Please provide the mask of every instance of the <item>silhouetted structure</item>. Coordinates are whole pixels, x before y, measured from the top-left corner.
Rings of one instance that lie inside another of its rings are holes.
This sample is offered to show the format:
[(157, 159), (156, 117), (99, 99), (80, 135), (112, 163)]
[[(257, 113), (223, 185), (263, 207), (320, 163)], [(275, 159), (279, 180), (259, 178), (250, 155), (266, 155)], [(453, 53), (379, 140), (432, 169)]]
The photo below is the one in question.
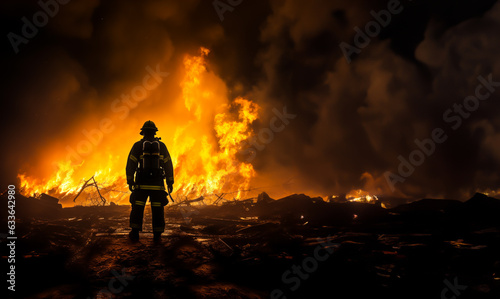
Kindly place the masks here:
[(149, 196), (151, 204), (154, 240), (158, 242), (165, 227), (164, 214), (163, 208), (168, 202), (164, 181), (166, 179), (169, 194), (172, 191), (174, 182), (172, 161), (166, 146), (160, 139), (154, 136), (158, 130), (153, 121), (146, 121), (141, 129), (140, 134), (144, 136), (141, 140), (135, 143), (132, 148), (128, 157), (126, 168), (127, 182), (132, 193), (130, 197), (130, 202), (132, 205), (132, 209), (130, 217), (130, 226), (132, 229), (129, 235), (132, 240), (136, 241), (139, 237), (139, 231), (142, 231), (143, 215), (146, 202)]

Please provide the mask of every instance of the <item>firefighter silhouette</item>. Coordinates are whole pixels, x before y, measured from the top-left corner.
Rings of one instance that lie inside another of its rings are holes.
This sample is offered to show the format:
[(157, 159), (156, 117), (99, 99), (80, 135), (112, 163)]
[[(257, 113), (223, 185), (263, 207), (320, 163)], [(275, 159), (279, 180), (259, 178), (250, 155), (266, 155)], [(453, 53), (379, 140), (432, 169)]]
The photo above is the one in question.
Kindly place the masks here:
[(166, 146), (160, 139), (154, 136), (158, 130), (154, 122), (149, 120), (144, 123), (140, 133), (143, 137), (140, 141), (136, 142), (133, 146), (128, 157), (126, 168), (127, 183), (131, 192), (130, 199), (132, 206), (130, 217), (130, 225), (131, 229), (129, 236), (132, 241), (137, 241), (139, 238), (139, 233), (142, 229), (144, 208), (149, 196), (151, 205), (154, 242), (160, 241), (162, 232), (164, 232), (165, 225), (164, 214), (164, 207), (168, 202), (164, 181), (165, 179), (167, 184), (169, 193), (172, 192), (174, 182), (172, 161)]

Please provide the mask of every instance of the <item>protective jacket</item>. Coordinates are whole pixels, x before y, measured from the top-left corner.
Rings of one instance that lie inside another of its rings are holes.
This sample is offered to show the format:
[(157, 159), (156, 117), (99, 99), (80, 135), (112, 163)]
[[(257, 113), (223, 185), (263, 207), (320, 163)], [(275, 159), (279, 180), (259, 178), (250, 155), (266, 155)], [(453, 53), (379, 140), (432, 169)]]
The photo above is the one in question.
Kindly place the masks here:
[(127, 183), (134, 186), (139, 190), (165, 190), (163, 179), (166, 179), (167, 185), (170, 186), (174, 184), (173, 167), (171, 158), (166, 146), (158, 137), (151, 140), (146, 140), (144, 138), (134, 144), (128, 157), (126, 168)]

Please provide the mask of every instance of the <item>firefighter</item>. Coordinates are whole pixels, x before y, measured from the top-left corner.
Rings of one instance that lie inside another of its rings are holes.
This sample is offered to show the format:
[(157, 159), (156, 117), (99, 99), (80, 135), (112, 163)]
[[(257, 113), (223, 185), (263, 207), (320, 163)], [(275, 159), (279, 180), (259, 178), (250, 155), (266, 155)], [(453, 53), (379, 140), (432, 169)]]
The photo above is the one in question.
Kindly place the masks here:
[(126, 172), (127, 182), (131, 191), (130, 200), (132, 207), (130, 218), (130, 224), (131, 230), (128, 237), (133, 241), (138, 241), (139, 237), (139, 233), (142, 229), (144, 208), (149, 196), (151, 206), (154, 241), (159, 242), (165, 227), (164, 212), (164, 207), (168, 202), (164, 181), (165, 179), (168, 187), (168, 192), (172, 193), (174, 181), (172, 161), (166, 146), (160, 139), (154, 136), (158, 130), (154, 122), (149, 120), (144, 123), (140, 133), (144, 137), (134, 144), (127, 159)]

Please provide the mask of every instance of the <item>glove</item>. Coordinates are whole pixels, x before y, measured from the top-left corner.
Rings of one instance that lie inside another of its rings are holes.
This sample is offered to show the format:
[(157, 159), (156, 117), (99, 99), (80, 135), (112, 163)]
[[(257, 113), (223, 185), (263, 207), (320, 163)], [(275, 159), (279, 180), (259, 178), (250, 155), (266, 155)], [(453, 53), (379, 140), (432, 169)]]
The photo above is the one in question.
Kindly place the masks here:
[(162, 206), (166, 206), (169, 203), (168, 198), (168, 193), (165, 191), (163, 191), (163, 194), (161, 204)]
[(171, 193), (173, 189), (173, 185), (169, 184), (171, 185), (168, 185), (168, 193)]

